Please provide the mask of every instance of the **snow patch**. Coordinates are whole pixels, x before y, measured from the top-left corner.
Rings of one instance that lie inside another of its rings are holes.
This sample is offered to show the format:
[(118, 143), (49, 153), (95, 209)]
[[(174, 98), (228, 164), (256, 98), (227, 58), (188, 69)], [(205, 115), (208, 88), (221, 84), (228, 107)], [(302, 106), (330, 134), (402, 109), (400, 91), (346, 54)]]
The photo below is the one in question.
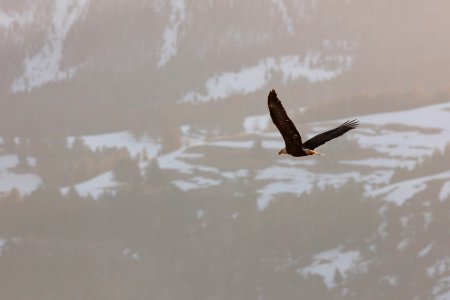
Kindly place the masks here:
[(288, 13), (288, 11), (285, 4), (283, 0), (272, 0), (272, 1), (277, 7), (282, 17), (284, 23), (286, 27), (287, 32), (291, 35), (295, 34), (294, 33), (294, 31), (293, 22)]
[(17, 174), (8, 172), (4, 172), (0, 171), (0, 194), (5, 193), (9, 193), (12, 189), (16, 188), (22, 195), (31, 193), (39, 187), (42, 183), (42, 179), (38, 175), (30, 173), (22, 174)]
[(446, 276), (440, 279), (434, 287), (432, 292), (434, 296), (433, 300), (449, 300), (450, 298), (450, 276)]
[(418, 257), (423, 257), (427, 256), (430, 251), (434, 245), (435, 243), (434, 241), (430, 243), (420, 251), (419, 250)]
[(448, 181), (444, 183), (440, 191), (439, 196), (439, 200), (442, 202), (450, 196), (450, 181)]
[[(418, 160), (426, 156), (430, 156), (436, 150), (444, 150), (450, 138), (450, 122), (448, 122), (450, 115), (450, 102), (448, 102), (404, 111), (358, 116), (361, 124), (372, 124), (378, 126), (378, 128), (371, 128), (370, 132), (364, 131), (362, 127), (352, 132), (351, 135), (359, 144), (363, 148), (369, 148), (392, 157), (396, 157), (414, 159)], [(396, 130), (385, 127), (388, 125), (398, 125), (411, 127), (406, 130)], [(335, 122), (343, 122), (343, 119)], [(422, 116), (433, 116), (428, 118)]]
[(253, 147), (254, 141), (216, 141), (214, 142), (208, 142), (207, 145), (210, 146), (222, 147), (229, 148), (247, 149), (251, 149), (249, 148)]
[(343, 251), (342, 246), (337, 247), (337, 248), (319, 253), (314, 256), (312, 265), (297, 270), (298, 273), (306, 277), (309, 274), (313, 274), (320, 275), (323, 279), (325, 285), (330, 289), (335, 287), (334, 278), (335, 271), (338, 270), (342, 275), (345, 278), (350, 271), (354, 268), (357, 262), (361, 260), (361, 256), (359, 251)]
[(386, 282), (392, 286), (396, 286), (398, 281), (398, 276), (394, 275), (388, 275), (383, 277), (379, 280), (382, 282)]
[(336, 188), (342, 186), (351, 179), (355, 180), (360, 177), (360, 174), (356, 172), (343, 173), (339, 174), (313, 173), (303, 168), (299, 168), (276, 166), (271, 166), (259, 172), (255, 179), (258, 180), (268, 180), (273, 181), (266, 185), (261, 189), (257, 190), (258, 195), (257, 204), (259, 210), (264, 210), (275, 196), (280, 193), (293, 193), (299, 195), (308, 192), (316, 185), (320, 188), (324, 188), (328, 186), (332, 186)]
[[(100, 149), (104, 147), (113, 148), (113, 147), (122, 148), (126, 148), (129, 152), (131, 156), (135, 156), (145, 150), (150, 157), (155, 157), (161, 149), (161, 145), (147, 136), (139, 138), (134, 137), (129, 131), (123, 131), (121, 132), (116, 132), (103, 134), (91, 135), (82, 136), (82, 138), (86, 146), (87, 146), (92, 150)], [(73, 145), (75, 137), (69, 137), (67, 141), (69, 146)]]
[(174, 185), (176, 185), (179, 189), (183, 191), (187, 191), (195, 189), (206, 188), (218, 185), (223, 181), (219, 179), (216, 180), (203, 177), (199, 176), (191, 178), (188, 182), (188, 180), (176, 180), (172, 181)]
[(21, 13), (15, 12), (9, 12), (7, 13), (3, 11), (0, 11), (0, 28), (6, 29), (7, 30), (14, 26), (24, 26), (33, 23), (34, 19), (33, 11), (29, 10)]
[(199, 154), (195, 153), (183, 153), (187, 148), (182, 148), (177, 150), (158, 157), (158, 163), (161, 169), (168, 169), (175, 170), (181, 173), (191, 174), (195, 171), (209, 172), (214, 173), (221, 173), (217, 168), (207, 166), (197, 165), (190, 164), (182, 160), (183, 158), (198, 157)]
[(426, 230), (431, 223), (433, 219), (433, 215), (432, 212), (425, 212), (423, 213), (424, 219), (424, 227)]
[(431, 266), (427, 268), (427, 273), (428, 277), (432, 278), (433, 277), (439, 276), (446, 272), (450, 270), (450, 258), (442, 258), (444, 259), (439, 259)]
[[(39, 187), (42, 183), (42, 179), (38, 175), (31, 173), (25, 173), (17, 174), (9, 170), (15, 167), (19, 164), (19, 159), (17, 155), (13, 154), (0, 155), (0, 194), (5, 194), (11, 192), (12, 189), (16, 188), (22, 195), (31, 193)], [(35, 161), (35, 159), (30, 157), (26, 157), (31, 166)]]
[(400, 242), (398, 243), (397, 248), (398, 250), (402, 251), (406, 249), (410, 244), (410, 240), (406, 238), (404, 239)]
[(263, 140), (262, 143), (262, 147), (265, 149), (275, 149), (279, 150), (285, 147), (285, 144), (281, 137), (280, 136), (280, 140)]
[(0, 239), (0, 255), (1, 257), (2, 253), (4, 247), (6, 243), (6, 240), (4, 239)]
[(134, 252), (128, 248), (125, 248), (124, 250), (123, 248), (122, 255), (130, 258), (133, 260), (139, 260), (140, 258), (139, 254), (136, 252)]
[(8, 169), (16, 167), (19, 162), (18, 156), (14, 154), (10, 154), (6, 155), (1, 155), (0, 158), (0, 172), (6, 172)]
[(367, 192), (367, 195), (374, 197), (378, 197), (385, 194), (384, 199), (389, 202), (397, 204), (399, 206), (403, 205), (403, 203), (421, 191), (425, 190), (427, 186), (427, 182), (435, 180), (450, 179), (450, 171), (437, 174), (413, 179), (393, 184), (377, 189)]
[(225, 172), (221, 172), (221, 175), (225, 178), (233, 180), (235, 180), (239, 178), (247, 177), (249, 173), (247, 169), (239, 169), (235, 171)]
[(179, 31), (180, 27), (186, 18), (186, 4), (184, 0), (171, 0), (170, 3), (171, 9), (171, 13), (169, 19), (169, 23), (166, 27), (163, 34), (163, 44), (161, 49), (160, 58), (158, 64), (158, 68), (160, 68), (167, 64), (170, 59), (177, 54), (177, 47)]
[(199, 219), (203, 218), (205, 215), (205, 214), (204, 210), (200, 209), (198, 211), (197, 209), (196, 217)]
[(57, 0), (55, 5), (51, 29), (44, 45), (38, 53), (31, 57), (26, 57), (24, 61), (25, 71), (23, 75), (15, 79), (10, 89), (14, 93), (32, 90), (34, 88), (39, 87), (50, 82), (55, 82), (72, 78), (78, 68), (74, 67), (65, 70), (61, 70), (61, 62), (63, 55), (63, 47), (65, 39), (72, 26), (82, 15), (86, 10), (90, 0)]
[(236, 94), (248, 94), (264, 88), (274, 75), (281, 75), (284, 82), (296, 80), (300, 78), (304, 78), (312, 83), (334, 79), (344, 71), (350, 68), (353, 60), (351, 56), (325, 56), (323, 60), (335, 60), (337, 67), (328, 69), (315, 67), (321, 57), (320, 53), (308, 53), (302, 61), (299, 55), (289, 56), (283, 56), (277, 59), (270, 57), (260, 61), (257, 65), (241, 69), (239, 72), (228, 72), (213, 76), (206, 81), (206, 94), (202, 94), (195, 92), (189, 92), (183, 96), (181, 102), (192, 103), (202, 103), (214, 100), (214, 101), (226, 98)]
[(339, 162), (342, 164), (352, 165), (359, 166), (366, 166), (374, 168), (376, 167), (380, 168), (406, 168), (412, 170), (418, 161), (402, 159), (384, 158), (378, 157), (376, 158), (369, 158), (361, 160), (340, 160)]
[(263, 114), (265, 115), (261, 115), (251, 116), (244, 119), (243, 126), (246, 133), (258, 133), (262, 132), (267, 128), (270, 118), (271, 117), (267, 114)]
[[(106, 190), (110, 190), (116, 187), (117, 185), (113, 178), (113, 172), (109, 171), (93, 178), (92, 179), (78, 184), (74, 186), (74, 187), (77, 192), (81, 197), (85, 197), (90, 196), (96, 199)], [(70, 187), (64, 187), (60, 189), (62, 194), (68, 194)]]

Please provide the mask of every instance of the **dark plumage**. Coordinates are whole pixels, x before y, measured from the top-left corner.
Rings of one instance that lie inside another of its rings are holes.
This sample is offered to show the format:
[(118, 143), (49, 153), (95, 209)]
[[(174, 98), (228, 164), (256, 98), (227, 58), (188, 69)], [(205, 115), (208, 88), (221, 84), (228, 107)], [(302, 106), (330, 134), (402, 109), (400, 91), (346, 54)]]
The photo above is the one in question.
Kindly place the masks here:
[(292, 121), (291, 121), (276, 94), (275, 90), (273, 90), (269, 93), (268, 100), (268, 106), (272, 120), (280, 132), (285, 142), (286, 147), (280, 150), (278, 154), (289, 154), (293, 156), (298, 157), (316, 154), (321, 154), (314, 150), (314, 149), (333, 139), (342, 135), (352, 129), (356, 128), (359, 124), (358, 120), (347, 121), (338, 127), (317, 135), (303, 143), (300, 135)]

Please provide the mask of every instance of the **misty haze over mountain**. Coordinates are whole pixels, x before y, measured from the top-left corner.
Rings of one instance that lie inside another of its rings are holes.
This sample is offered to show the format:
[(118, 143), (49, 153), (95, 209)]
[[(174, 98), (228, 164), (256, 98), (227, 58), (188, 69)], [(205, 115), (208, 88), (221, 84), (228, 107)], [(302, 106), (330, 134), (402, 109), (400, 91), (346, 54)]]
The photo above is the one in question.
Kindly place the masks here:
[[(0, 0), (0, 299), (446, 299), (450, 299), (450, 80), (450, 29), (448, 1), (269, 0), (265, 1), (107, 0)], [(358, 118), (362, 126), (319, 148), (326, 156), (295, 158), (276, 154), (285, 144), (267, 112), (267, 94), (273, 87), (305, 140), (348, 119)]]

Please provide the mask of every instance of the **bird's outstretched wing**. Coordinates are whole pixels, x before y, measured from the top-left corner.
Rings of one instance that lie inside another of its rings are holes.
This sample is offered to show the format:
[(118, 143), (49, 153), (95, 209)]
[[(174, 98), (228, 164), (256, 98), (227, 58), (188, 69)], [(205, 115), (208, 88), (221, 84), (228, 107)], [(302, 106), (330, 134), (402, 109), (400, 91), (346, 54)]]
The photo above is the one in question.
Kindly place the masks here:
[(359, 121), (355, 119), (356, 120), (347, 121), (338, 127), (320, 134), (319, 134), (308, 140), (303, 144), (303, 147), (307, 149), (313, 150), (323, 144), (329, 141), (342, 135), (350, 130), (355, 128), (359, 125)]
[(298, 149), (302, 146), (302, 142), (301, 137), (298, 131), (293, 123), (288, 116), (279, 99), (274, 89), (272, 89), (268, 96), (268, 105), (271, 117), (273, 122), (276, 126), (280, 132), (285, 142), (287, 151), (290, 152), (289, 149)]

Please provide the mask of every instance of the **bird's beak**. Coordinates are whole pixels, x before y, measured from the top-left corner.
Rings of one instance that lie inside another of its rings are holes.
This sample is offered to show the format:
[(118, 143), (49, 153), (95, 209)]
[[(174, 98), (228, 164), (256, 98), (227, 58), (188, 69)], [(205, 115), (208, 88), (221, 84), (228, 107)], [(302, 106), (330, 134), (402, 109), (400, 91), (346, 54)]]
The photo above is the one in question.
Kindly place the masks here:
[(281, 150), (280, 150), (278, 154), (278, 155), (282, 155), (283, 154)]

